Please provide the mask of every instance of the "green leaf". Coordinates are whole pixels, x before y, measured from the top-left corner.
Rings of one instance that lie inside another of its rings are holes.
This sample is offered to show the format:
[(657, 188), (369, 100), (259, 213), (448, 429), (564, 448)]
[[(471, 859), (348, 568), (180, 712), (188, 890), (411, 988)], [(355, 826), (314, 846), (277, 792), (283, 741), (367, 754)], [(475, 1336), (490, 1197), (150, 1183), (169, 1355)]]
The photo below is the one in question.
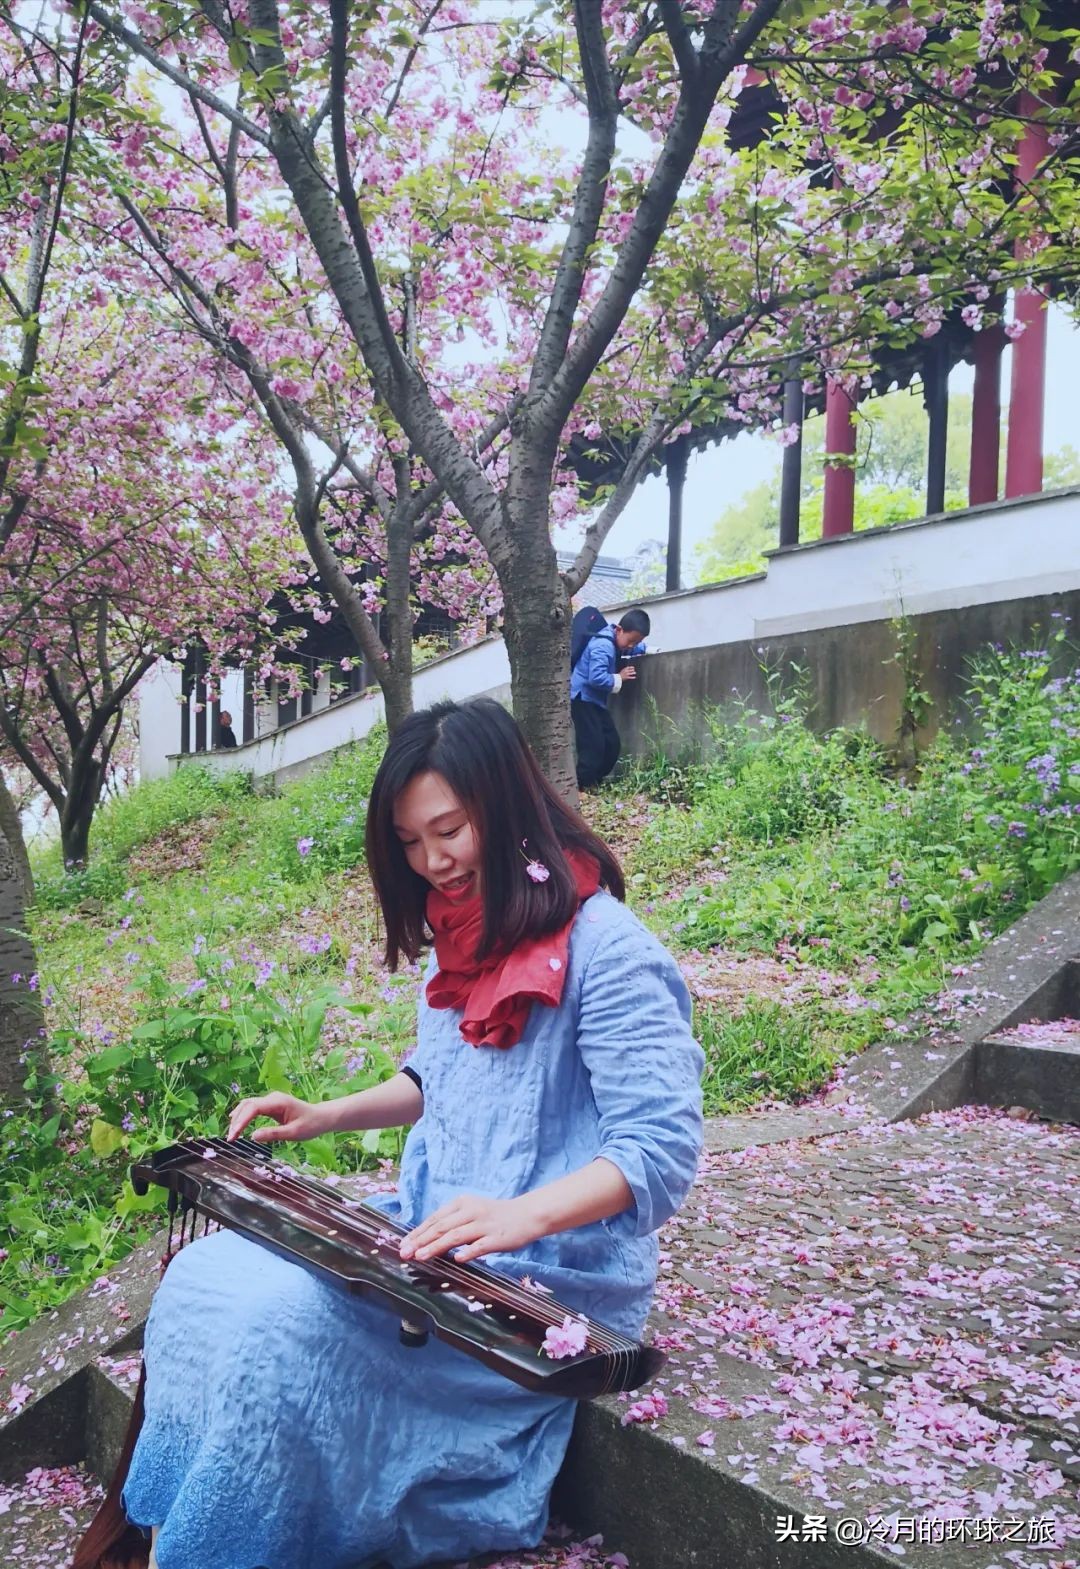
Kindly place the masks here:
[(55, 1139), (60, 1127), (61, 1119), (60, 1115), (56, 1114), (47, 1121), (40, 1129), (38, 1135), (39, 1143), (43, 1145), (51, 1144)]
[(171, 1066), (181, 1063), (190, 1061), (204, 1054), (205, 1050), (203, 1042), (199, 1040), (187, 1040), (178, 1043), (166, 1049), (162, 1055), (162, 1059), (165, 1064)]
[(280, 1041), (273, 1041), (264, 1054), (260, 1068), (260, 1077), (263, 1084), (268, 1090), (292, 1094), (292, 1086), (287, 1071), (287, 1065), (284, 1049)]
[(136, 1194), (129, 1180), (126, 1180), (120, 1194), (115, 1201), (114, 1208), (116, 1215), (122, 1219), (127, 1218), (130, 1214), (148, 1212), (160, 1207), (162, 1198), (162, 1189), (151, 1187), (145, 1195), (140, 1196)]
[(102, 1158), (106, 1158), (124, 1146), (125, 1138), (122, 1129), (100, 1118), (95, 1118), (92, 1123), (90, 1143), (94, 1154)]
[(91, 1077), (112, 1075), (116, 1070), (127, 1066), (133, 1058), (132, 1050), (127, 1045), (116, 1045), (96, 1054), (87, 1064), (87, 1072)]
[(324, 1135), (305, 1141), (304, 1148), (307, 1160), (313, 1165), (326, 1168), (334, 1166), (336, 1157), (335, 1141), (332, 1135)]
[(132, 1089), (145, 1090), (155, 1086), (159, 1078), (159, 1069), (152, 1059), (145, 1057), (135, 1058), (127, 1072), (127, 1083)]
[(8, 1209), (6, 1217), (7, 1223), (11, 1231), (21, 1233), (36, 1233), (40, 1227), (40, 1216), (30, 1203), (11, 1205)]
[(141, 1024), (131, 1031), (131, 1039), (142, 1040), (156, 1039), (164, 1033), (165, 1023), (162, 1019), (154, 1019)]

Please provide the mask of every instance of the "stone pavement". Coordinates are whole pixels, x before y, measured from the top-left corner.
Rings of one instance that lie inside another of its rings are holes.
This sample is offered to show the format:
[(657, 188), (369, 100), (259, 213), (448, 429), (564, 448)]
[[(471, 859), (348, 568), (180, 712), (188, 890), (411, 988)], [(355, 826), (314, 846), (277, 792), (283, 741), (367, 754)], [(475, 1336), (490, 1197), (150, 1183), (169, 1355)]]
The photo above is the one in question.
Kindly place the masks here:
[[(943, 1004), (940, 1028), (865, 1051), (818, 1104), (724, 1118), (710, 1124), (700, 1177), (682, 1215), (665, 1231), (653, 1331), (671, 1359), (649, 1391), (582, 1406), (554, 1504), (586, 1541), (498, 1559), (504, 1567), (659, 1569), (861, 1569), (901, 1560), (917, 1569), (1080, 1569), (1080, 1126), (1046, 1119), (1078, 1104), (1080, 1062), (1067, 1018), (1052, 1041), (1015, 1030), (1080, 1014), (1080, 877), (1072, 878), (988, 948)], [(4, 1346), (0, 1399), (0, 1481), (19, 1484), (30, 1467), (64, 1467), (86, 1457), (107, 1473), (131, 1396), (132, 1357), (156, 1275), (153, 1246), (132, 1257), (94, 1292), (72, 1301)], [(54, 1565), (61, 1542), (78, 1538), (79, 1479), (49, 1473), (0, 1495), (0, 1565)]]
[(35, 1469), (18, 1488), (0, 1490), (0, 1562), (9, 1569), (66, 1569), (75, 1544), (93, 1517), (103, 1489), (81, 1468)]
[[(1062, 1569), (1080, 1564), (1080, 1131), (981, 1108), (963, 1108), (895, 1125), (873, 1120), (806, 1140), (771, 1141), (708, 1154), (691, 1200), (666, 1233), (653, 1330), (671, 1359), (650, 1391), (585, 1408), (560, 1487), (559, 1505), (584, 1535), (599, 1534), (636, 1569), (788, 1569), (904, 1561), (915, 1569), (963, 1564), (971, 1569)], [(7, 1520), (5, 1564), (52, 1564), (56, 1540), (75, 1540), (78, 1515), (58, 1504), (49, 1515), (22, 1502)], [(116, 1352), (93, 1359), (115, 1384), (131, 1388), (136, 1359)], [(554, 1565), (609, 1562), (597, 1546), (573, 1552), (556, 1546), (540, 1561)], [(837, 1529), (878, 1538), (838, 1544)], [(128, 1295), (106, 1299), (110, 1321)], [(525, 1566), (531, 1558), (517, 1554), (501, 1562)]]
[[(651, 1467), (638, 1463), (636, 1489), (615, 1485), (621, 1544), (643, 1564), (819, 1565), (879, 1561), (883, 1552), (919, 1566), (959, 1562), (977, 1569), (1075, 1565), (1080, 1544), (1080, 1217), (1080, 1131), (966, 1107), (900, 1124), (870, 1123), (808, 1142), (772, 1143), (708, 1155), (691, 1201), (667, 1233), (654, 1325), (672, 1358), (646, 1397), (624, 1399), (622, 1413), (697, 1460), (673, 1505), (671, 1476), (651, 1487)], [(837, 1520), (882, 1519), (876, 1544), (837, 1547)], [(616, 1525), (601, 1503), (583, 1522), (598, 1529)], [(995, 1521), (999, 1542), (971, 1540)], [(919, 1529), (939, 1542), (917, 1542)], [(654, 1527), (663, 1508), (663, 1537)]]

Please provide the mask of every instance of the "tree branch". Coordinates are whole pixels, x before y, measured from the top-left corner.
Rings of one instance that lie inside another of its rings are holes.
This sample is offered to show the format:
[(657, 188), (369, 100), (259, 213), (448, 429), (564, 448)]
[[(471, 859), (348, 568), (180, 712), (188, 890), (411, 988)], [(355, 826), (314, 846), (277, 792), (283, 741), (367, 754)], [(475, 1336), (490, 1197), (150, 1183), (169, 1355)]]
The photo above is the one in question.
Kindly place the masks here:
[(574, 18), (585, 85), (589, 125), (588, 138), (568, 233), (562, 249), (530, 375), (529, 394), (540, 393), (550, 386), (566, 353), (584, 282), (588, 254), (596, 239), (605, 204), (612, 159), (615, 151), (618, 119), (618, 102), (607, 58), (601, 7), (592, 0), (574, 0)]
[(753, 12), (736, 31), (742, 0), (719, 0), (707, 24), (694, 82), (683, 80), (676, 110), (663, 147), (605, 287), (549, 387), (539, 417), (560, 430), (623, 319), (669, 219), (724, 79), (743, 58), (756, 38), (780, 10), (784, 0), (759, 0)]
[[(32, 379), (39, 355), (42, 329), (41, 312), (56, 237), (61, 219), (77, 124), (81, 67), (88, 19), (84, 13), (80, 21), (72, 70), (62, 153), (51, 204), (43, 204), (41, 211), (46, 220), (38, 251), (39, 227), (35, 221), (29, 261), (25, 311), (21, 312), (24, 334), (19, 373), (10, 393), (10, 400), (0, 444), (0, 490), (6, 488), (14, 452), (17, 432), (30, 404)], [(6, 544), (21, 515), (22, 508), (12, 505), (0, 522), (0, 547)]]
[(694, 84), (700, 65), (679, 0), (658, 0), (659, 13), (683, 81)]
[[(282, 113), (270, 106), (271, 146), (349, 329), (362, 354), (374, 387), (490, 554), (505, 539), (499, 500), (479, 465), (468, 456), (435, 405), (421, 377), (409, 367), (395, 342), (391, 350), (380, 324), (380, 311), (374, 302), (358, 256), (343, 228), (332, 188), (302, 134), (292, 110)], [(283, 66), (275, 0), (249, 0), (253, 27), (272, 36), (273, 44), (255, 46), (260, 70)], [(344, 35), (347, 26), (348, 0), (332, 0), (339, 27)]]
[(270, 147), (270, 136), (266, 131), (211, 90), (187, 76), (94, 0), (88, 0), (87, 13), (113, 37), (122, 42), (184, 92), (198, 99), (205, 105), (221, 115), (261, 146)]
[(350, 0), (330, 0), (332, 27), (331, 58), (331, 127), (337, 191), (363, 278), (370, 306), (384, 349), (391, 384), (398, 382), (404, 385), (407, 379), (408, 365), (390, 321), (369, 240), (354, 188), (349, 154), (345, 110), (348, 68), (348, 20), (351, 7)]
[(26, 743), (18, 726), (12, 719), (6, 703), (0, 701), (0, 732), (22, 764), (48, 796), (58, 811), (63, 808), (64, 792), (41, 765), (30, 748)]
[(46, 686), (52, 701), (63, 726), (70, 747), (73, 753), (84, 733), (84, 728), (73, 703), (64, 689), (59, 676), (51, 662), (42, 657), (40, 662)]
[(392, 115), (402, 92), (406, 78), (426, 34), (442, 6), (444, 0), (435, 0), (430, 9), (421, 22), (415, 39), (408, 52), (397, 81), (394, 87), (389, 103), (384, 111), (384, 116), (388, 120)]
[(8, 300), (19, 319), (24, 320), (27, 314), (26, 308), (16, 295), (3, 272), (0, 270), (0, 290)]
[(308, 507), (297, 507), (297, 521), (306, 545), (320, 578), (337, 604), (348, 627), (380, 684), (384, 682), (387, 652), (371, 619), (363, 608), (359, 594), (326, 536), (324, 528), (313, 504), (315, 497), (313, 492)]
[(161, 656), (161, 651), (157, 649), (140, 657), (126, 677), (116, 686), (108, 701), (98, 706), (87, 725), (84, 735), (72, 760), (73, 770), (86, 767), (101, 735), (113, 716), (120, 711), (127, 698)]

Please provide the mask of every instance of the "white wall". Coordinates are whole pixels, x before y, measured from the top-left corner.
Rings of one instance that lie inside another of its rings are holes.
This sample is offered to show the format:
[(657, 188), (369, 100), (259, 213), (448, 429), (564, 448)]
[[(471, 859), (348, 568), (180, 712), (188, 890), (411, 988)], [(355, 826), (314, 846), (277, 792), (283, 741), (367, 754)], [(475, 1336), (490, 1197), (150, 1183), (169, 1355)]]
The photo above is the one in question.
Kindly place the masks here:
[(139, 685), (139, 734), (140, 778), (144, 780), (164, 777), (171, 771), (170, 755), (179, 752), (181, 741), (181, 672), (176, 666), (161, 659)]
[(242, 670), (226, 670), (221, 678), (220, 710), (228, 712), (232, 718), (234, 732), (239, 736), (242, 732), (244, 695), (244, 674)]
[[(1080, 490), (1068, 490), (882, 528), (773, 553), (766, 573), (734, 582), (660, 597), (647, 603), (652, 625), (649, 643), (665, 651), (711, 646), (830, 626), (893, 618), (902, 609), (910, 615), (1080, 588)], [(240, 769), (258, 778), (298, 771), (322, 754), (366, 735), (384, 713), (378, 689), (335, 705), (227, 753), (202, 754), (199, 760), (217, 769)], [(507, 689), (511, 673), (502, 639), (491, 639), (445, 657), (416, 672), (413, 698), (419, 708), (445, 697), (458, 699)], [(160, 774), (168, 766), (159, 752), (149, 764)], [(144, 739), (143, 775), (149, 773)], [(176, 705), (176, 746), (179, 738), (179, 710)]]
[(902, 609), (915, 614), (1080, 588), (1080, 491), (1070, 489), (844, 536), (772, 553), (766, 574), (715, 587), (706, 587), (649, 601), (652, 645), (672, 651), (894, 617)]
[[(257, 737), (254, 741), (230, 751), (193, 754), (200, 764), (219, 772), (237, 768), (258, 778), (298, 771), (325, 753), (363, 738), (384, 715), (383, 695), (375, 688)], [(508, 686), (510, 675), (502, 639), (491, 639), (424, 666), (414, 677), (414, 701), (418, 708), (446, 698), (459, 699)], [(158, 777), (184, 759), (162, 755), (151, 760), (143, 756), (143, 777)], [(142, 724), (149, 709), (157, 709), (162, 699), (157, 684), (140, 697)], [(171, 752), (179, 752), (179, 703)], [(240, 704), (230, 710), (236, 720)]]
[[(183, 704), (181, 699), (182, 681), (179, 667), (165, 660), (159, 660), (139, 686), (139, 724), (140, 779), (151, 779), (166, 776), (173, 766), (169, 759), (180, 751)], [(243, 670), (229, 670), (222, 674), (220, 708), (232, 715), (234, 731), (239, 734), (242, 726), (244, 691)], [(193, 692), (188, 697), (190, 736), (195, 734), (195, 696)]]

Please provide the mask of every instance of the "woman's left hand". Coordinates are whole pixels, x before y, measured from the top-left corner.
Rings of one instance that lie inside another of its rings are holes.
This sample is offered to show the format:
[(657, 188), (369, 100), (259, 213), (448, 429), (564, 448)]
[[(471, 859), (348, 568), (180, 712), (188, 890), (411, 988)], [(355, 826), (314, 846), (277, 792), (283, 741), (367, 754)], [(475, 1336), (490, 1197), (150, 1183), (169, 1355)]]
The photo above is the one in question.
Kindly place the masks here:
[(463, 1263), (492, 1252), (515, 1251), (545, 1234), (528, 1194), (512, 1199), (495, 1199), (472, 1195), (461, 1195), (442, 1206), (401, 1240), (400, 1257), (426, 1260), (456, 1249), (455, 1262)]

